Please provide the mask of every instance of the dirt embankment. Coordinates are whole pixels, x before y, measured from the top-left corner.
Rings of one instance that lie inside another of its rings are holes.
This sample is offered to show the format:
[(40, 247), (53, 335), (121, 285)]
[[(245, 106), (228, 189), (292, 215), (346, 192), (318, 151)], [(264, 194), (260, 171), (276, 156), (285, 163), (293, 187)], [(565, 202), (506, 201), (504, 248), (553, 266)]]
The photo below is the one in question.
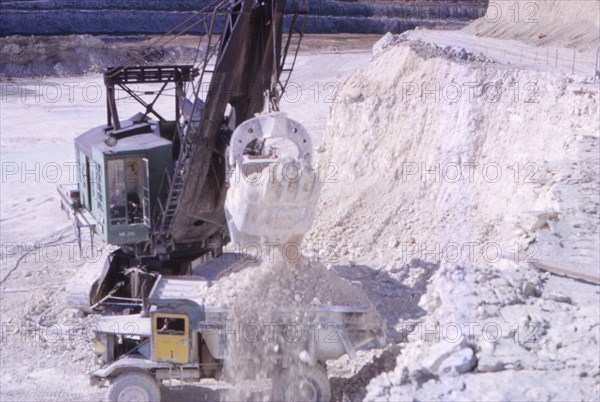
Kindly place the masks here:
[[(594, 87), (546, 72), (519, 70), (489, 62), (464, 62), (426, 51), (423, 45), (407, 44), (392, 48), (347, 79), (330, 114), (329, 126), (322, 163), (333, 163), (337, 166), (336, 179), (342, 183), (330, 183), (329, 191), (344, 194), (321, 211), (312, 240), (335, 239), (343, 254), (377, 256), (378, 244), (399, 243), (490, 241), (498, 242), (508, 254), (510, 246), (525, 250), (535, 246), (539, 258), (556, 258), (563, 262), (593, 267), (598, 254), (597, 231), (598, 204), (594, 196), (598, 189), (597, 177), (598, 117), (598, 92)], [(386, 249), (386, 253), (401, 258), (402, 246)]]
[[(598, 88), (580, 77), (536, 70), (536, 66), (511, 66), (449, 47), (443, 50), (419, 41), (394, 45), (344, 81), (331, 112), (321, 163), (335, 166), (335, 178), (325, 184), (315, 227), (308, 237), (309, 244), (336, 243), (344, 271), (362, 267), (368, 278), (374, 270), (385, 279), (369, 293), (401, 345), (395, 366), (374, 378), (363, 395), (353, 386), (366, 380), (363, 372), (339, 382), (338, 393), (369, 400), (431, 400), (598, 399), (598, 390), (598, 287), (548, 276), (528, 266), (529, 259), (544, 259), (593, 271), (598, 269), (600, 205), (596, 196), (600, 190)], [(390, 305), (401, 312), (392, 315)]]
[(129, 38), (124, 42), (112, 39), (95, 37), (88, 35), (73, 35), (69, 36), (45, 37), (35, 37), (15, 36), (0, 38), (0, 77), (8, 78), (56, 76), (60, 77), (79, 76), (90, 73), (101, 72), (108, 67), (138, 63), (158, 63), (162, 64), (175, 63), (192, 63), (195, 58), (199, 39), (189, 37), (180, 39), (177, 43), (164, 46), (152, 46), (156, 39), (148, 38)]
[(514, 39), (530, 44), (542, 46), (561, 46), (574, 48), (580, 51), (595, 50), (600, 41), (600, 3), (596, 1), (578, 0), (565, 1), (561, 0), (520, 0), (516, 1), (490, 1), (485, 17), (479, 19), (464, 29), (476, 35), (507, 39)]

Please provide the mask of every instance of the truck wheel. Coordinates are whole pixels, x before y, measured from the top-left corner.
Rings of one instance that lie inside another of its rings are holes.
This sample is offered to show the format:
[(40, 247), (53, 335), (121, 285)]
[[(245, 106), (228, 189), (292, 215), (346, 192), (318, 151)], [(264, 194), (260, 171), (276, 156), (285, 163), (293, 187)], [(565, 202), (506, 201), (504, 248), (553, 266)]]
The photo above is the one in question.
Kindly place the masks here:
[(146, 374), (134, 372), (120, 374), (111, 384), (108, 393), (108, 400), (111, 402), (160, 402), (160, 389), (157, 383), (153, 378)]
[(291, 373), (290, 370), (284, 370), (273, 379), (273, 400), (281, 401), (316, 402), (330, 402), (331, 398), (331, 387), (325, 369), (318, 364), (313, 367), (305, 367), (301, 373)]

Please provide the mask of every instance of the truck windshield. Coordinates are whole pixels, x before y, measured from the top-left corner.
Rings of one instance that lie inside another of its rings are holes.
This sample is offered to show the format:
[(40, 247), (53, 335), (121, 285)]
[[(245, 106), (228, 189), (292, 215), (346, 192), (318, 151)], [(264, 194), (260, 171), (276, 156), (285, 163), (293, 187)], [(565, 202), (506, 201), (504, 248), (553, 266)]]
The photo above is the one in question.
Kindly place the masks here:
[(159, 334), (183, 335), (185, 332), (185, 320), (182, 318), (178, 318), (166, 317), (164, 318), (158, 317), (156, 321), (157, 329)]

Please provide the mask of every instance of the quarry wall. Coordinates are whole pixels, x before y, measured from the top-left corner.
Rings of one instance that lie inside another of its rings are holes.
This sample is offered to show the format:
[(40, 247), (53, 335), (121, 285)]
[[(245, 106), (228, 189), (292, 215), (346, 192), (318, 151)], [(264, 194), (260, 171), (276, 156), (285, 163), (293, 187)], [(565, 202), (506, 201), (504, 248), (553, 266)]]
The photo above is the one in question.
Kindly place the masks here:
[[(43, 2), (18, 0), (1, 2), (0, 7), (0, 36), (17, 35), (57, 35), (80, 34), (108, 35), (157, 34), (166, 32), (207, 5), (215, 2), (203, 0), (180, 0), (165, 2), (142, 0), (119, 1), (97, 0), (78, 2), (59, 0)], [(351, 1), (309, 0), (309, 16), (305, 31), (309, 33), (397, 33), (420, 26), (432, 26), (448, 24), (464, 24), (483, 15), (488, 1), (419, 1), (415, 2), (395, 1)], [(198, 26), (191, 33), (202, 33), (205, 28)], [(294, 7), (290, 2), (289, 9)]]

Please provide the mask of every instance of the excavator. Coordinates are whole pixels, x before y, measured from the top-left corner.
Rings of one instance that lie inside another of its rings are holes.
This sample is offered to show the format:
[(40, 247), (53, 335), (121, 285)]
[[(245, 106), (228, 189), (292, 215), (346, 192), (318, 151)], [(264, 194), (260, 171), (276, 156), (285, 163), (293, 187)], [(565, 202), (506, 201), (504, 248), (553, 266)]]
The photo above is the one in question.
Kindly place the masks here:
[[(112, 248), (105, 259), (91, 258), (66, 287), (67, 300), (70, 305), (86, 312), (107, 308), (140, 310), (157, 277), (189, 275), (194, 261), (218, 258), (228, 241), (245, 242), (258, 239), (280, 242), (297, 241), (312, 223), (319, 186), (311, 167), (312, 147), (310, 135), (302, 126), (279, 110), (279, 103), (295, 63), (307, 14), (307, 1), (265, 0), (227, 0), (213, 2), (168, 33), (167, 39), (185, 33), (202, 23), (206, 33), (201, 38), (196, 63), (187, 65), (148, 65), (140, 63), (107, 69), (103, 76), (106, 89), (106, 123), (76, 137), (75, 144), (80, 180), (74, 187), (60, 186), (61, 206), (73, 217), (81, 251), (81, 231), (89, 230), (92, 243), (95, 235)], [(266, 176), (282, 178), (282, 168), (294, 166), (298, 180), (266, 180)], [(139, 111), (127, 119), (120, 119), (121, 108), (131, 109), (132, 102), (140, 105)]]
[[(300, 123), (287, 117), (278, 107), (296, 60), (306, 17), (306, 1), (264, 0), (229, 0), (213, 2), (176, 28), (169, 36), (185, 33), (202, 22), (205, 26), (204, 45), (199, 45), (199, 62), (188, 65), (154, 65), (136, 64), (106, 69), (105, 75), (107, 123), (87, 131), (74, 139), (81, 180), (73, 187), (59, 186), (62, 207), (73, 217), (79, 244), (82, 251), (82, 230), (89, 229), (91, 244), (96, 235), (111, 249), (105, 260), (92, 255), (66, 287), (68, 305), (89, 313), (99, 313), (94, 327), (96, 363), (101, 367), (90, 374), (92, 384), (109, 385), (109, 401), (160, 401), (163, 382), (195, 382), (205, 378), (222, 378), (228, 340), (227, 324), (231, 318), (226, 306), (205, 304), (205, 296), (209, 282), (191, 270), (201, 264), (207, 265), (219, 257), (228, 243), (260, 245), (283, 248), (293, 242), (299, 244), (313, 223), (320, 185), (313, 163), (313, 147), (310, 134)], [(312, 334), (295, 343), (277, 342), (267, 357), (276, 363), (269, 374), (271, 400), (328, 402), (332, 394), (324, 362), (348, 354), (352, 359), (358, 349), (382, 347), (387, 343), (381, 322), (369, 318), (369, 307), (325, 306), (308, 306), (303, 314), (306, 333)], [(281, 329), (300, 313), (283, 305), (275, 318)], [(143, 107), (126, 120), (119, 117), (123, 109), (132, 110), (132, 100)], [(324, 341), (313, 334), (333, 328)]]

